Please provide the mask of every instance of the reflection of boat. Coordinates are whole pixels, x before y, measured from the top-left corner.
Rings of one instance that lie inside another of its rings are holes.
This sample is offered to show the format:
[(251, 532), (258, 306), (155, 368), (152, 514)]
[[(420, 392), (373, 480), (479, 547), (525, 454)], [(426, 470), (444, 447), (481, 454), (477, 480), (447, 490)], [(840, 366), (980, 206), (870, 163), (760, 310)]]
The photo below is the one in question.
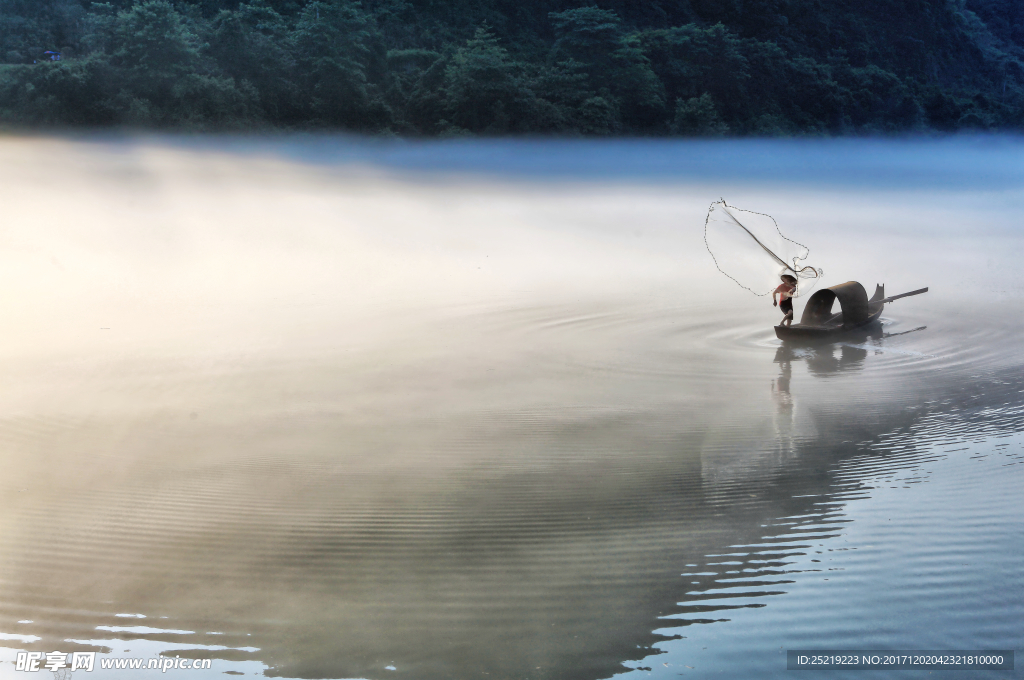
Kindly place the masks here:
[[(811, 295), (804, 309), (800, 323), (789, 326), (775, 326), (777, 338), (784, 340), (807, 340), (830, 339), (869, 325), (878, 320), (886, 303), (900, 298), (927, 292), (927, 288), (885, 298), (884, 285), (878, 285), (870, 300), (863, 286), (854, 280), (845, 283), (820, 290)], [(832, 309), (837, 299), (841, 310), (833, 314)]]
[[(775, 361), (784, 367), (791, 362), (800, 361), (805, 363), (811, 376), (828, 376), (846, 372), (851, 372), (863, 369), (865, 360), (870, 352), (866, 349), (846, 342), (836, 343), (827, 342), (798, 344), (800, 343), (786, 342), (777, 349)], [(867, 341), (881, 336), (859, 335), (856, 331), (843, 338), (853, 337)]]
[(840, 336), (818, 342), (785, 342), (778, 346), (774, 361), (782, 367), (782, 375), (776, 380), (788, 390), (789, 378), (792, 372), (790, 367), (793, 362), (800, 361), (805, 363), (811, 375), (820, 376), (830, 376), (839, 373), (859, 370), (864, 367), (864, 361), (872, 350), (876, 352), (892, 351), (882, 341), (889, 338), (926, 330), (926, 326), (894, 333), (882, 332), (881, 324), (870, 324), (845, 333)]

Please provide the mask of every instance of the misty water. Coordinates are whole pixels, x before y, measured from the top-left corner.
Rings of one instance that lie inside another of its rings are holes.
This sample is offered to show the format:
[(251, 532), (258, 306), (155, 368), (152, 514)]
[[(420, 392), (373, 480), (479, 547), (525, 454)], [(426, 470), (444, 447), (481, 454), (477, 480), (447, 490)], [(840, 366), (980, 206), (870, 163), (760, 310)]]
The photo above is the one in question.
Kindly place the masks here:
[[(370, 141), (337, 137), (4, 137), (0, 149), (0, 678), (25, 678), (13, 665), (17, 651), (96, 651), (100, 658), (212, 658), (211, 670), (168, 673), (211, 678), (225, 673), (293, 678), (432, 678), (783, 677), (788, 649), (1020, 649), (1024, 640), (1024, 340), (1024, 140), (1017, 138), (756, 141)], [(707, 206), (717, 199), (773, 215), (786, 235), (806, 245), (827, 286), (853, 279), (894, 294), (929, 286), (930, 293), (887, 304), (881, 325), (829, 345), (785, 346), (773, 334), (781, 313), (718, 273), (702, 239)], [(156, 677), (157, 671), (97, 671), (74, 677)], [(987, 671), (970, 677), (1014, 678), (1019, 671)]]

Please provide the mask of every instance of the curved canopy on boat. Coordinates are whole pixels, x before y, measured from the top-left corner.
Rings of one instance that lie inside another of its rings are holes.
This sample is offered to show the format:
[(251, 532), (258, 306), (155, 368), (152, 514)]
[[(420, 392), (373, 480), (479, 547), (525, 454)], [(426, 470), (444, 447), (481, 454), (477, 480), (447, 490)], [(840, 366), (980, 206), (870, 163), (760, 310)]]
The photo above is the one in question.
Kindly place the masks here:
[(859, 282), (850, 281), (817, 291), (809, 297), (801, 318), (801, 324), (816, 326), (826, 325), (833, 316), (832, 308), (838, 298), (843, 316), (843, 327), (853, 327), (865, 323), (870, 315), (868, 297), (864, 288)]

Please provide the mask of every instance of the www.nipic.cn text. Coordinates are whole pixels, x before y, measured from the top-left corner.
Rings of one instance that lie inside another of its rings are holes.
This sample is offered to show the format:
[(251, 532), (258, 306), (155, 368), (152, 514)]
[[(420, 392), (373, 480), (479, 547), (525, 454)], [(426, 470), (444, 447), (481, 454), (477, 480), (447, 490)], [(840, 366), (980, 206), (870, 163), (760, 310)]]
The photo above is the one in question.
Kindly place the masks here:
[[(94, 671), (96, 663), (96, 652), (79, 652), (67, 653), (56, 651), (48, 653), (38, 652), (18, 652), (16, 659), (16, 671), (34, 672), (42, 670), (57, 671), (62, 669)], [(211, 659), (192, 659), (176, 657), (159, 657), (150, 659), (138, 658), (100, 658), (99, 667), (104, 670), (137, 669), (151, 669), (166, 672), (173, 669), (194, 670), (210, 669), (212, 664)]]

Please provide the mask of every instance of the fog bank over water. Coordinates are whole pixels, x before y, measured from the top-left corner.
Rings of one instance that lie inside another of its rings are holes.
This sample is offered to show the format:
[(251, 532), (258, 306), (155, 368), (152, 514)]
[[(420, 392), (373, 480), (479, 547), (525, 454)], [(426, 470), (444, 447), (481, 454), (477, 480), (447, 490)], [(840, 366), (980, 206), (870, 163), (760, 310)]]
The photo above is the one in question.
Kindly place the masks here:
[[(662, 142), (512, 141), (391, 142), (302, 136), (5, 138), (0, 141), (0, 306), (8, 329), (0, 349), (0, 661), (12, 661), (17, 650), (95, 650), (116, 658), (173, 655), (214, 658), (208, 677), (230, 671), (300, 678), (607, 677), (623, 672), (748, 677), (784, 674), (786, 648), (1020, 648), (1024, 601), (1014, 583), (1024, 558), (1018, 490), (1024, 463), (1021, 367), (1024, 145), (1019, 139)], [(707, 206), (717, 198), (774, 216), (784, 234), (811, 247), (808, 263), (825, 271), (825, 286), (853, 279), (895, 294), (929, 285), (930, 293), (887, 305), (881, 327), (820, 347), (789, 347), (774, 338), (779, 311), (718, 273), (702, 239)], [(20, 676), (3, 662), (0, 677)]]
[[(761, 139), (633, 139), (592, 141), (580, 139), (457, 139), (442, 141), (387, 140), (325, 135), (263, 137), (257, 145), (246, 137), (220, 137), (217, 145), (223, 150), (246, 155), (267, 155), (330, 167), (346, 164), (384, 168), (391, 172), (434, 173), (570, 180), (642, 182), (676, 180), (721, 182), (727, 185), (749, 181), (811, 184), (841, 188), (995, 190), (1017, 190), (1024, 178), (1018, 152), (1024, 140), (1020, 135), (971, 135), (936, 137)], [(208, 149), (209, 137), (192, 137), (156, 137), (151, 139), (179, 148)], [(97, 138), (104, 147), (117, 138)]]

